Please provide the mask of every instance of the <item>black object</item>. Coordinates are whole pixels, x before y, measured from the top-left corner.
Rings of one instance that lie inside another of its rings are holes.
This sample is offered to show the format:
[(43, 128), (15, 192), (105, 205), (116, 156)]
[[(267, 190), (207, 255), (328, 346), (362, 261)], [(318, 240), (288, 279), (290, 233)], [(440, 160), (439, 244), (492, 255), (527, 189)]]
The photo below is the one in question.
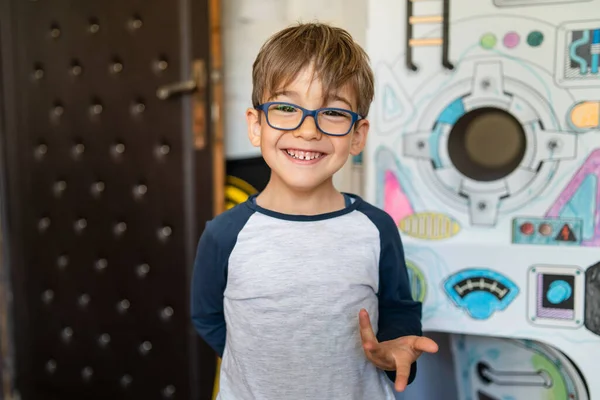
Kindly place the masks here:
[(14, 297), (15, 384), (23, 400), (70, 399), (211, 399), (215, 369), (215, 355), (193, 332), (189, 315), (189, 284), (197, 240), (213, 209), (210, 142), (204, 150), (194, 151), (192, 138), (191, 95), (162, 100), (155, 95), (158, 86), (189, 80), (192, 59), (209, 59), (208, 1), (69, 1), (1, 0), (0, 5), (2, 62), (1, 105), (3, 238), (8, 252), (4, 260), (10, 267)]

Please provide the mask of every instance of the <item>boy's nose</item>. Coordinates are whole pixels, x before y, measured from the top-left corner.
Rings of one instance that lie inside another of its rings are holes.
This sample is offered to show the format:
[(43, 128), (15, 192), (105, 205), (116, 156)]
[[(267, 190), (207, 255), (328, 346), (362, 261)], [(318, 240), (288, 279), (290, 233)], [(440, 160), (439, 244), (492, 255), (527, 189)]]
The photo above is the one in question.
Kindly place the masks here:
[(306, 140), (317, 140), (321, 137), (322, 133), (317, 127), (314, 118), (310, 116), (307, 116), (301, 125), (298, 129), (294, 131), (294, 136), (302, 138)]

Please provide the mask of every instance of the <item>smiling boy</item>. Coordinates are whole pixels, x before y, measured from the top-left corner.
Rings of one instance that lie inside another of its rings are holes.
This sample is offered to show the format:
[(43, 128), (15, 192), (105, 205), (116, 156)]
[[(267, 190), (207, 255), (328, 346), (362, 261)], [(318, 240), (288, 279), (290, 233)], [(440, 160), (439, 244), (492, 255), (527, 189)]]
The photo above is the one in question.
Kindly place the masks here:
[(417, 357), (423, 352), (436, 352), (438, 347), (432, 340), (421, 336), (421, 304), (412, 300), (400, 235), (391, 217), (357, 196), (338, 192), (333, 184), (333, 176), (351, 156), (363, 151), (369, 129), (368, 112), (374, 93), (373, 74), (366, 54), (345, 30), (311, 22), (279, 31), (262, 46), (253, 67), (253, 107), (246, 112), (249, 139), (261, 152), (271, 171), (270, 181), (262, 192), (208, 222), (199, 242), (191, 289), (192, 321), (198, 333), (222, 357), (219, 400), (247, 400), (355, 399), (365, 400), (394, 399), (392, 381), (400, 392), (415, 378)]

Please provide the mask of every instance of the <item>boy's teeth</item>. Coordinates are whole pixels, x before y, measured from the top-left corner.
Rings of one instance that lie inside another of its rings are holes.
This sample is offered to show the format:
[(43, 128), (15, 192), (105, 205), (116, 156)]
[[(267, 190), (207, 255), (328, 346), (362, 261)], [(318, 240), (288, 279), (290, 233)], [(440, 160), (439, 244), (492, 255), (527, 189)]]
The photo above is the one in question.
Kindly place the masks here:
[(324, 153), (317, 152), (313, 152), (290, 150), (286, 150), (289, 155), (294, 158), (302, 160), (310, 160), (320, 158), (323, 154)]

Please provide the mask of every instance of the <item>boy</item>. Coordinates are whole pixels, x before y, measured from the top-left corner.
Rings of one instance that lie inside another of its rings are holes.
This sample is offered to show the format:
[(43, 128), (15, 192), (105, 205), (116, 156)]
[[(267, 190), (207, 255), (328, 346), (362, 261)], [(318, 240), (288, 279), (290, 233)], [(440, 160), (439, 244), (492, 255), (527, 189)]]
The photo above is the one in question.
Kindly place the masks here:
[(333, 187), (332, 178), (351, 155), (358, 155), (364, 148), (369, 128), (367, 116), (374, 92), (373, 75), (367, 56), (346, 31), (321, 24), (301, 24), (276, 33), (262, 47), (253, 66), (253, 107), (246, 112), (249, 140), (260, 149), (271, 170), (271, 177), (264, 191), (209, 221), (199, 242), (192, 284), (192, 321), (199, 334), (222, 357), (219, 400), (300, 400), (304, 399), (335, 400), (366, 400), (395, 399), (391, 383), (401, 392), (415, 377), (417, 359), (422, 352), (437, 352), (437, 344), (421, 335), (421, 304), (412, 300), (399, 232), (390, 216), (355, 195), (340, 193)]

